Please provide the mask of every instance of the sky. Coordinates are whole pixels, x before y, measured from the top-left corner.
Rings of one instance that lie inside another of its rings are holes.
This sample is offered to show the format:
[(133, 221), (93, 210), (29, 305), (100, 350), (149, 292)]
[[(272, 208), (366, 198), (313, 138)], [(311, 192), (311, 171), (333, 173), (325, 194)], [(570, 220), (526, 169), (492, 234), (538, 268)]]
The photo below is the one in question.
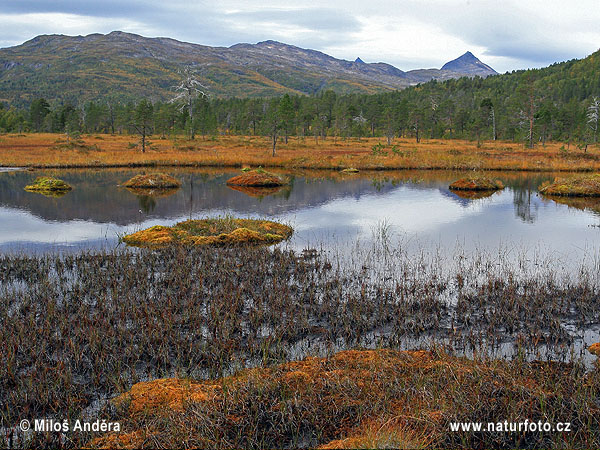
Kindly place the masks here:
[(499, 72), (544, 66), (569, 59), (586, 57), (600, 48), (600, 8), (597, 0), (339, 0), (302, 2), (298, 1), (248, 0), (193, 1), (189, 0), (2, 0), (0, 7), (0, 48), (17, 45), (40, 34), (84, 35), (118, 30), (150, 37), (169, 37), (183, 41), (212, 46), (229, 46), (242, 42), (253, 43), (271, 39), (305, 48), (318, 50), (338, 58), (353, 60), (359, 57), (366, 62), (385, 62), (404, 70), (439, 67), (469, 50)]

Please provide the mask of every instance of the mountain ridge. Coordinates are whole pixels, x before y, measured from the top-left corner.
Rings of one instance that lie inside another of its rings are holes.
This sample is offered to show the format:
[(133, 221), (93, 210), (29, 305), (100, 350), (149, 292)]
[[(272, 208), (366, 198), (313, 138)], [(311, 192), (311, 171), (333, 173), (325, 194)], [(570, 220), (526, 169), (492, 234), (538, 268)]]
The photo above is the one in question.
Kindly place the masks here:
[[(469, 53), (476, 61), (462, 69), (424, 69), (404, 71), (384, 62), (366, 63), (359, 58), (354, 61), (339, 59), (316, 50), (306, 49), (272, 40), (261, 41), (255, 44), (240, 43), (227, 47), (214, 47), (180, 41), (166, 37), (150, 38), (120, 31), (114, 31), (107, 34), (94, 33), (84, 36), (69, 36), (58, 34), (36, 36), (20, 45), (0, 49), (0, 100), (13, 104), (25, 104), (39, 97), (75, 102), (117, 97), (124, 100), (134, 100), (141, 97), (164, 101), (173, 95), (172, 86), (178, 82), (180, 68), (189, 65), (195, 68), (200, 79), (212, 95), (219, 97), (249, 97), (281, 95), (285, 93), (311, 94), (330, 89), (340, 93), (373, 93), (400, 89), (434, 79), (443, 80), (465, 76), (487, 76), (485, 68), (489, 68), (489, 74), (497, 73)], [(473, 63), (479, 71), (474, 73)]]

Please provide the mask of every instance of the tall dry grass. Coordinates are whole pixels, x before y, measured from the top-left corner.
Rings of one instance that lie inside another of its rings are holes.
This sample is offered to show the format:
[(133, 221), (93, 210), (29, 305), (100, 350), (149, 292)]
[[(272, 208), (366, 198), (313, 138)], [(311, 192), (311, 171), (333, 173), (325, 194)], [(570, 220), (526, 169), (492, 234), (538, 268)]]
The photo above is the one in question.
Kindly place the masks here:
[(382, 145), (383, 138), (363, 138), (315, 140), (311, 138), (291, 138), (288, 144), (279, 143), (276, 156), (272, 156), (269, 138), (254, 136), (223, 136), (190, 140), (181, 137), (165, 139), (154, 137), (145, 153), (141, 154), (138, 136), (132, 135), (84, 135), (79, 141), (68, 143), (62, 134), (5, 134), (0, 137), (0, 166), (64, 167), (191, 166), (253, 166), (322, 169), (340, 169), (352, 167), (360, 169), (437, 169), (591, 171), (600, 169), (600, 153), (596, 147), (585, 153), (573, 146), (569, 148), (561, 143), (550, 143), (530, 149), (519, 143), (503, 142), (486, 142), (478, 147), (475, 142), (460, 140), (424, 140), (417, 145), (412, 139), (396, 139), (391, 146)]

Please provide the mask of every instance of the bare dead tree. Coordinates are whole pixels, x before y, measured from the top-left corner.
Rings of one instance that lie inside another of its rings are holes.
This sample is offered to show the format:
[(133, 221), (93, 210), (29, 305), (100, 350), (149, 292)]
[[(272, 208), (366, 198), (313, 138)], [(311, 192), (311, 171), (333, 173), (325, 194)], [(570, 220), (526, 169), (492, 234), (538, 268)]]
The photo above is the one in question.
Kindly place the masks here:
[(169, 103), (173, 103), (183, 101), (180, 111), (188, 110), (190, 125), (189, 131), (190, 139), (194, 139), (195, 136), (193, 119), (194, 115), (193, 103), (197, 96), (206, 97), (209, 95), (204, 91), (208, 88), (202, 84), (195, 76), (193, 68), (187, 65), (183, 70), (178, 72), (183, 75), (183, 78), (179, 85), (173, 87), (177, 94)]
[(597, 136), (600, 118), (600, 99), (594, 96), (590, 105), (587, 109), (587, 114), (586, 116), (588, 125), (592, 133), (593, 143), (595, 144), (597, 141)]

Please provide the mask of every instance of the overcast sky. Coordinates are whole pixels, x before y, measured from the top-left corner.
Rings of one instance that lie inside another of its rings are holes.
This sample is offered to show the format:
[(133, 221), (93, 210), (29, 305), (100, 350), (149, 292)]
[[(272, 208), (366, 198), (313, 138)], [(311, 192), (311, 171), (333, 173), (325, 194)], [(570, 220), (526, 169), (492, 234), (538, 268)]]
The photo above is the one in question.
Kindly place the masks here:
[(366, 62), (387, 62), (403, 70), (438, 67), (469, 50), (500, 72), (532, 67), (540, 67), (568, 59), (585, 57), (600, 48), (600, 0), (336, 0), (304, 2), (263, 0), (259, 1), (222, 0), (215, 2), (183, 0), (0, 0), (0, 47), (17, 45), (40, 34), (55, 34), (82, 35), (120, 30), (151, 37), (164, 36), (184, 41), (213, 46), (228, 46), (241, 42), (255, 43), (263, 40), (272, 39), (306, 48), (319, 50), (338, 58), (353, 60), (358, 56)]

